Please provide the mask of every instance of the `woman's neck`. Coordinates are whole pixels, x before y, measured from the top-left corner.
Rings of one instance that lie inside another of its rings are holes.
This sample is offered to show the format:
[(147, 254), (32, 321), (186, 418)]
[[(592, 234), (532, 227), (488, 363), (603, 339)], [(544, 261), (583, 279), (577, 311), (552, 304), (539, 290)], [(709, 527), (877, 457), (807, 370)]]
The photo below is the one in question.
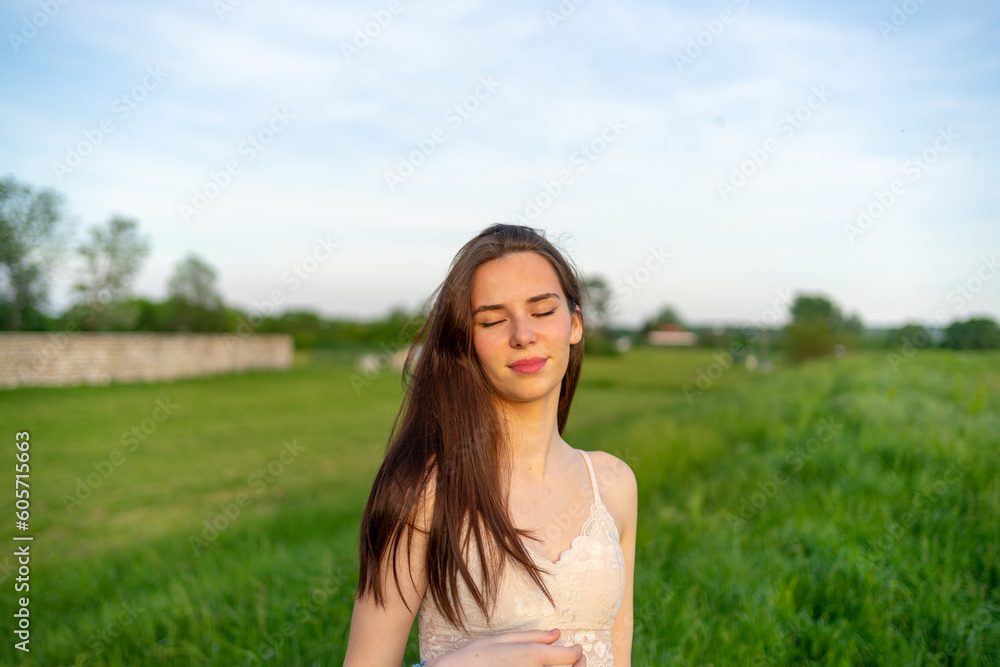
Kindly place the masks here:
[(558, 431), (558, 391), (544, 398), (530, 402), (506, 403), (505, 408), (508, 426), (508, 445), (511, 456), (512, 474), (519, 479), (532, 483), (542, 483), (553, 465), (558, 465), (567, 446)]

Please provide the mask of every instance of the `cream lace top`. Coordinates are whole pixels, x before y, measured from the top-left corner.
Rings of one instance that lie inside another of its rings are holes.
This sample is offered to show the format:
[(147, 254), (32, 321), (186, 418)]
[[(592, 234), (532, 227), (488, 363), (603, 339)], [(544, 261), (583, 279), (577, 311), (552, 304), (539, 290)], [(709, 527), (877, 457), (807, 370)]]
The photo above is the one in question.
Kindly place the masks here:
[[(583, 455), (590, 477), (594, 500), (580, 533), (554, 563), (528, 549), (539, 566), (550, 573), (541, 575), (555, 602), (555, 608), (521, 567), (508, 565), (501, 579), (496, 606), (489, 624), (471, 596), (461, 575), (458, 582), (467, 633), (452, 624), (442, 615), (430, 594), (425, 595), (418, 611), (420, 660), (429, 660), (455, 650), (478, 638), (512, 631), (561, 629), (556, 645), (582, 644), (588, 667), (613, 667), (611, 627), (622, 601), (625, 587), (625, 565), (617, 528), (600, 496), (593, 467), (587, 452), (578, 450)], [(473, 576), (482, 571), (477, 555), (468, 560)]]

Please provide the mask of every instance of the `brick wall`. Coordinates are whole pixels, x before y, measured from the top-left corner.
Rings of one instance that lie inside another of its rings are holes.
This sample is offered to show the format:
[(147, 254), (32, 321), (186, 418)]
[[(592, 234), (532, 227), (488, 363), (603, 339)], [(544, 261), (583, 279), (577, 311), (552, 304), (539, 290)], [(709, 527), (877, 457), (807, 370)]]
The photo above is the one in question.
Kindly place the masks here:
[(154, 381), (237, 372), (254, 369), (284, 370), (290, 367), (293, 354), (292, 336), (281, 334), (253, 335), (241, 338), (230, 334), (170, 333), (101, 333), (79, 332), (21, 333), (0, 332), (0, 388), (23, 386), (61, 386), (118, 382)]

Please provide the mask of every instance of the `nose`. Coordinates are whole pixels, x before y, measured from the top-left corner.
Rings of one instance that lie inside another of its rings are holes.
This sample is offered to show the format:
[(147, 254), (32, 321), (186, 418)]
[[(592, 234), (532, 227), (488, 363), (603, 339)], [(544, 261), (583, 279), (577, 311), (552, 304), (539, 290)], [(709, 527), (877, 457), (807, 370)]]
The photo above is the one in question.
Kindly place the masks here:
[(511, 337), (511, 344), (516, 347), (524, 347), (535, 341), (536, 336), (530, 314), (524, 315), (512, 316), (513, 327)]

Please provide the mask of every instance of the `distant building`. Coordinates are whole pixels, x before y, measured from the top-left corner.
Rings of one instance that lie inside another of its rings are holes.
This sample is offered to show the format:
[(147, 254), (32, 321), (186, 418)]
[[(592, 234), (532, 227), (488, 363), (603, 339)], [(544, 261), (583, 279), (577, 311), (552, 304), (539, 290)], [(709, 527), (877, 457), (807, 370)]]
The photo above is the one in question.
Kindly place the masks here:
[(668, 323), (661, 326), (647, 334), (647, 341), (650, 345), (667, 346), (694, 346), (697, 342), (697, 334), (686, 330), (681, 326), (676, 324)]
[[(384, 352), (379, 354), (371, 353), (362, 354), (356, 361), (355, 368), (362, 373), (369, 377), (377, 375), (380, 370), (387, 366), (391, 367), (394, 371), (402, 371), (404, 366), (405, 360), (410, 348), (409, 346), (392, 351), (388, 345), (383, 345)], [(415, 360), (419, 357), (420, 349), (419, 345), (414, 355)]]

